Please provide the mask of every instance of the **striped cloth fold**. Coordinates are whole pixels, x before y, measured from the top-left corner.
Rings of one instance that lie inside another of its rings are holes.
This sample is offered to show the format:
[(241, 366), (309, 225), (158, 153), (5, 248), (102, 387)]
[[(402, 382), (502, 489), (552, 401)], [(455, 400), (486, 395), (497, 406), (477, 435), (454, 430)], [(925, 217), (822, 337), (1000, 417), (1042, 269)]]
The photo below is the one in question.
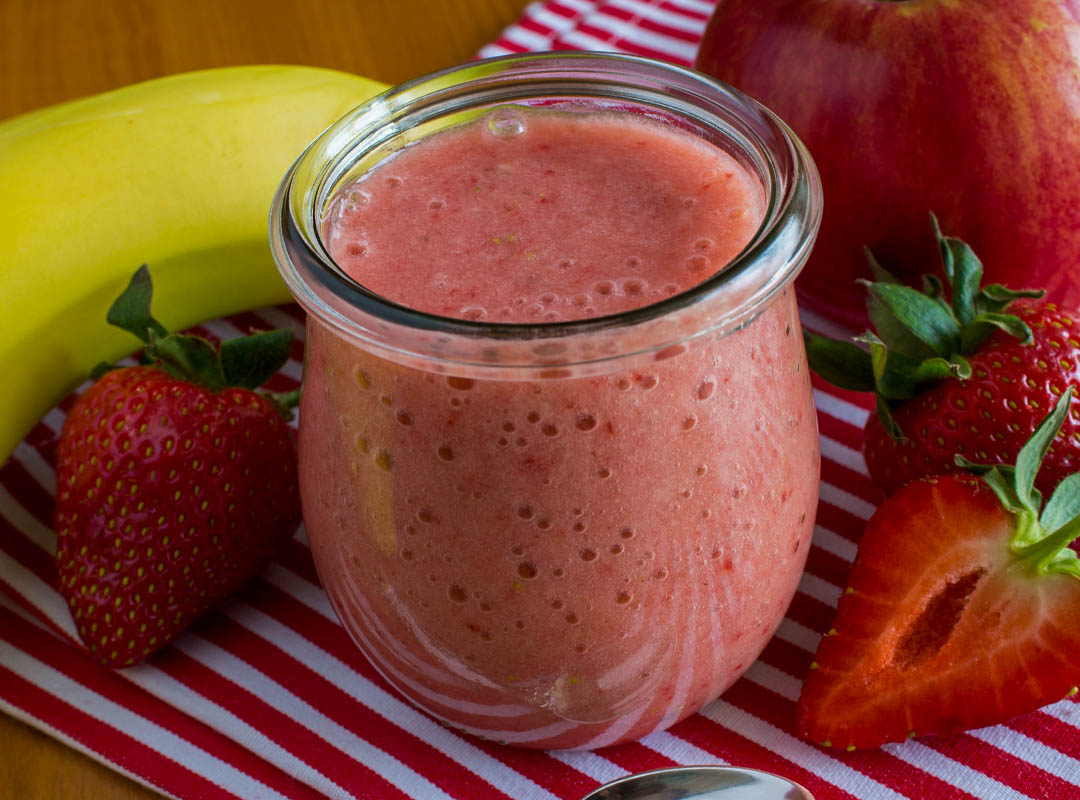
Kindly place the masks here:
[[(166, 796), (181, 798), (511, 798), (518, 800), (579, 797), (602, 783), (634, 772), (682, 764), (735, 764), (779, 773), (802, 783), (819, 799), (1080, 798), (1080, 702), (1068, 699), (1000, 725), (944, 739), (927, 738), (852, 754), (821, 751), (791, 733), (795, 700), (822, 631), (827, 630), (861, 531), (880, 498), (867, 476), (860, 450), (867, 405), (865, 399), (816, 383), (815, 392), (821, 436), (822, 480), (817, 523), (806, 572), (780, 630), (745, 676), (718, 701), (667, 731), (595, 752), (534, 752), (505, 747), (450, 731), (410, 705), (366, 662), (338, 623), (321, 588), (302, 529), (250, 586), (206, 616), (150, 662), (119, 672), (102, 669), (81, 654), (67, 607), (56, 590), (55, 535), (51, 529), (56, 438), (74, 396), (45, 416), (0, 469), (0, 708)], [(484, 56), (549, 49), (617, 50), (689, 64), (714, 3), (697, 0), (554, 0), (530, 5), (520, 20), (480, 53)], [(270, 387), (281, 392), (299, 385), (304, 317), (295, 305), (264, 309), (205, 324), (195, 332), (227, 339), (251, 328), (290, 327), (299, 337), (291, 358)], [(803, 320), (812, 329), (835, 333), (835, 325), (806, 313)]]

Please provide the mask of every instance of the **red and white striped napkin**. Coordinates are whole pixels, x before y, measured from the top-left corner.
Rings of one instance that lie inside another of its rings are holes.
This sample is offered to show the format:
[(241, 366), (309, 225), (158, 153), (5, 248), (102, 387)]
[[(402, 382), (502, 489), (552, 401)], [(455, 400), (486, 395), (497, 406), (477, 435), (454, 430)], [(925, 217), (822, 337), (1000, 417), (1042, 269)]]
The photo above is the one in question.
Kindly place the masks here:
[[(68, 610), (55, 589), (53, 512), (55, 442), (70, 400), (47, 415), (0, 470), (0, 708), (162, 793), (177, 798), (510, 798), (524, 800), (579, 797), (599, 784), (633, 772), (680, 764), (736, 764), (784, 774), (806, 785), (819, 799), (1080, 798), (1080, 702), (1065, 700), (1010, 722), (942, 740), (928, 738), (852, 754), (821, 751), (791, 735), (794, 703), (821, 632), (827, 629), (862, 527), (880, 498), (868, 479), (859, 449), (866, 401), (817, 383), (816, 393), (823, 456), (821, 498), (807, 573), (777, 635), (742, 680), (703, 712), (640, 741), (591, 753), (523, 751), (471, 738), (446, 729), (408, 704), (372, 669), (339, 626), (322, 591), (302, 532), (241, 594), (209, 614), (167, 649), (143, 665), (117, 673), (100, 668), (80, 654)], [(483, 56), (542, 49), (619, 50), (689, 64), (714, 3), (701, 0), (557, 0), (530, 5), (520, 21), (482, 51)], [(227, 339), (253, 327), (292, 327), (300, 340), (273, 388), (281, 391), (298, 385), (302, 353), (302, 312), (293, 306), (261, 310), (206, 324), (199, 332)], [(830, 323), (806, 314), (806, 324), (827, 331)]]

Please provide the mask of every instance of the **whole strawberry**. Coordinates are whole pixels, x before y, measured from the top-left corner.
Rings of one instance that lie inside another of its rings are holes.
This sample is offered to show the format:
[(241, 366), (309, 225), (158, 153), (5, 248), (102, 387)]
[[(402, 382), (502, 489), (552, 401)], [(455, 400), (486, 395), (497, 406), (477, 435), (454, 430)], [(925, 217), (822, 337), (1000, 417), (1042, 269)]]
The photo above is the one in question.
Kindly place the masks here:
[(68, 601), (81, 638), (94, 659), (112, 668), (132, 665), (154, 653), (199, 616), (246, 583), (300, 521), (295, 449), (284, 416), (294, 397), (263, 395), (253, 392), (287, 360), (291, 334), (282, 330), (224, 342), (219, 351), (201, 338), (167, 333), (150, 314), (151, 282), (145, 265), (109, 311), (108, 321), (135, 334), (145, 342), (144, 359), (152, 365), (116, 369), (98, 367), (99, 379), (80, 397), (67, 416), (58, 447), (55, 521), (60, 589)]
[(1080, 560), (1068, 546), (1080, 533), (1080, 472), (1064, 479), (1045, 505), (1033, 484), (1041, 460), (1067, 414), (1073, 393), (1070, 388), (1020, 451), (1015, 466), (979, 465), (957, 461), (983, 477), (958, 474), (932, 477), (910, 483), (883, 503), (868, 523), (831, 630), (822, 639), (799, 699), (796, 725), (801, 734), (821, 745), (845, 749), (868, 748), (922, 734), (946, 735), (1003, 721), (1076, 693), (1080, 677)]
[[(998, 285), (980, 287), (982, 265), (967, 245), (958, 239), (942, 236), (934, 222), (950, 293), (933, 275), (926, 276), (922, 292), (899, 284), (869, 256), (876, 282), (868, 282), (868, 311), (876, 330), (855, 338), (867, 348), (806, 333), (810, 366), (827, 380), (844, 388), (877, 393), (877, 413), (870, 416), (864, 431), (864, 456), (872, 479), (888, 495), (918, 477), (955, 471), (954, 453), (987, 463), (1011, 464), (1040, 421), (1070, 385), (1080, 389), (1080, 311), (1071, 312), (1029, 299), (1013, 304), (1019, 298), (1041, 298), (1042, 291), (1013, 291)], [(1080, 409), (1073, 408), (1049, 451), (1036, 486), (1047, 495), (1064, 477), (1080, 469)]]

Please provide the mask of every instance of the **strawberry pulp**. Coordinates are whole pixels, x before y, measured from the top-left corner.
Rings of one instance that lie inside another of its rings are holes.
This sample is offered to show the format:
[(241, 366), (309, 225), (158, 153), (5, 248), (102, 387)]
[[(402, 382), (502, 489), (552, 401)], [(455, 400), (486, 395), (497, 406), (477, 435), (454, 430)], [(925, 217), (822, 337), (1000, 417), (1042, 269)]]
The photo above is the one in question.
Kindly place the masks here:
[[(725, 337), (702, 337), (678, 356), (596, 376), (548, 381), (479, 380), (405, 367), (364, 351), (310, 317), (299, 453), (305, 518), (320, 574), (341, 620), (378, 668), (409, 698), (454, 725), (488, 737), (534, 747), (592, 747), (638, 737), (691, 714), (730, 685), (753, 661), (781, 621), (805, 563), (816, 503), (819, 443), (793, 293), (788, 289), (745, 328)], [(438, 134), (402, 151), (341, 193), (324, 231), (335, 259), (358, 281), (396, 302), (429, 312), (488, 321), (542, 322), (607, 314), (646, 305), (693, 286), (720, 268), (748, 242), (765, 212), (762, 186), (729, 155), (684, 133), (626, 114), (581, 115), (497, 110), (492, 116)]]

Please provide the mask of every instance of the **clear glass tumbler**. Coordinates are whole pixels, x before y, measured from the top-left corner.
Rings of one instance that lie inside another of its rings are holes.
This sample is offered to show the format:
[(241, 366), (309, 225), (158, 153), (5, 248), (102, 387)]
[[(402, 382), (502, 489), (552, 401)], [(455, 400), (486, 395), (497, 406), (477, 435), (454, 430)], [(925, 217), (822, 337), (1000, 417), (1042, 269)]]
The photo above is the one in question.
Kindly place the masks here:
[[(814, 241), (821, 213), (820, 185), (809, 155), (783, 123), (749, 98), (694, 71), (645, 59), (597, 54), (543, 54), (475, 62), (399, 86), (355, 109), (316, 140), (291, 168), (274, 202), (270, 227), (274, 256), (292, 292), (309, 314), (300, 427), (301, 488), (307, 531), (321, 579), (344, 627), (387, 680), (416, 705), (457, 728), (499, 741), (542, 748), (591, 748), (640, 737), (697, 711), (731, 685), (760, 653), (786, 611), (804, 566), (818, 497), (819, 448), (811, 388), (792, 284)], [(658, 302), (615, 315), (564, 322), (505, 324), (432, 316), (379, 296), (349, 278), (327, 253), (324, 225), (337, 192), (404, 146), (422, 146), (425, 136), (509, 104), (555, 107), (572, 114), (603, 110), (645, 114), (720, 146), (760, 180), (767, 200), (763, 223), (739, 255), (702, 283)]]

